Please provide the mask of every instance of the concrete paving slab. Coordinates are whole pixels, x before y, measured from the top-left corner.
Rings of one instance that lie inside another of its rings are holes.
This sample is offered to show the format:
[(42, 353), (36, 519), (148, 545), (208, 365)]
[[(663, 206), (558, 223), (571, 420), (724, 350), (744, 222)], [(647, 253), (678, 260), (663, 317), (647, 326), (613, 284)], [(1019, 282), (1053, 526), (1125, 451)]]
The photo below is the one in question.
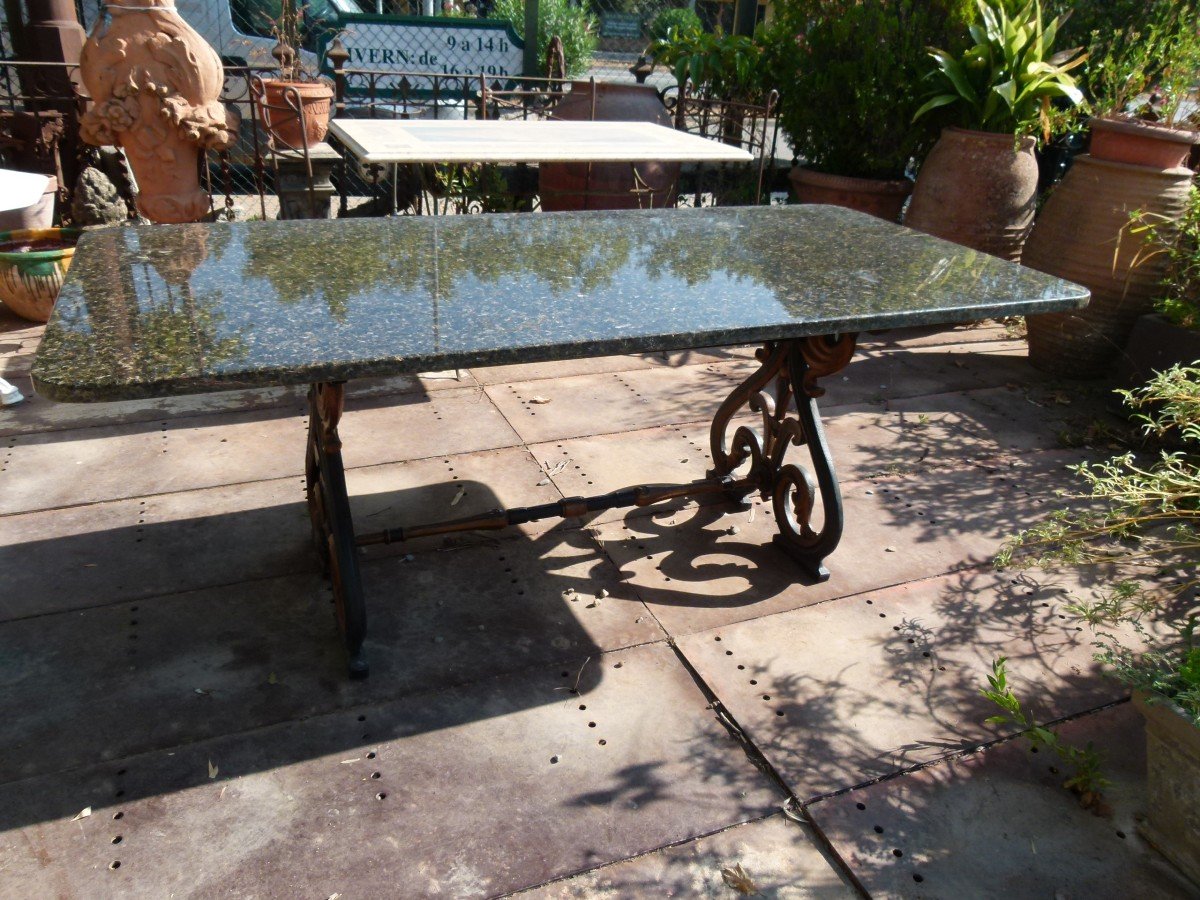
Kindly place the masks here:
[(973, 571), (917, 582), (682, 637), (677, 645), (797, 796), (806, 799), (850, 787), (956, 752), (1012, 730), (983, 723), (996, 710), (979, 695), (994, 658), (1007, 656), (1018, 696), (1036, 698), (1038, 713), (1048, 718), (1077, 713), (1118, 699), (1126, 693), (1124, 687), (1102, 676), (1093, 660), (1092, 634), (1066, 613), (1064, 589), (1076, 587), (1073, 581), (1056, 576)]
[(1104, 757), (1104, 774), (1115, 783), (1104, 793), (1112, 812), (1101, 816), (1082, 808), (1074, 796), (1061, 786), (1065, 776), (1056, 759), (1029, 750), (1028, 742), (1018, 739), (811, 805), (809, 812), (870, 896), (925, 898), (1004, 897), (1184, 898), (1197, 896), (1197, 886), (1188, 883), (1138, 837), (1136, 823), (1145, 805), (1144, 733), (1140, 718), (1128, 703), (1079, 718), (1059, 727), (1062, 738), (1079, 747), (1092, 741)]
[(621, 432), (668, 424), (709, 421), (719, 405), (755, 366), (742, 360), (729, 363), (675, 368), (666, 367), (488, 386), (486, 392), (526, 443), (539, 443), (589, 435)]
[(724, 879), (721, 872), (739, 866), (750, 878), (751, 895), (778, 900), (807, 900), (811, 898), (852, 898), (858, 895), (816, 848), (810, 828), (778, 814), (767, 819), (738, 826), (707, 837), (625, 861), (515, 895), (528, 900), (555, 900), (578, 897), (599, 900), (635, 897), (680, 897), (725, 900), (738, 894)]
[[(0, 517), (0, 621), (294, 573), (316, 570), (302, 476), (291, 477)], [(496, 507), (551, 502), (560, 497), (537, 464), (523, 447), (352, 469), (346, 474), (352, 510), (359, 533), (486, 512)], [(499, 541), (498, 532), (467, 532), (372, 548), (371, 557)], [(523, 525), (506, 536), (541, 534), (556, 523), (548, 521)]]
[(1064, 466), (1080, 456), (1064, 453), (1029, 457), (993, 468), (939, 470), (842, 485), (847, 527), (840, 546), (827, 562), (833, 577), (823, 584), (811, 584), (792, 560), (771, 543), (777, 529), (768, 503), (712, 505), (620, 520), (594, 529), (606, 550), (667, 631), (678, 636), (966, 568), (989, 565), (1004, 538), (1040, 519), (1051, 506), (1054, 489), (1074, 485), (1075, 478)]
[[(155, 422), (154, 430), (137, 425), (59, 431), (5, 439), (4, 473), (5, 489), (0, 500), (0, 513), (13, 513), (303, 474), (306, 425), (304, 416), (263, 417), (258, 411)], [(353, 467), (434, 456), (451, 451), (461, 453), (516, 445), (520, 439), (479, 390), (442, 391), (431, 397), (415, 395), (350, 403), (341, 428), (346, 466)]]
[[(0, 414), (0, 436), (110, 425), (156, 422), (223, 413), (251, 410), (283, 410), (274, 414), (305, 414), (307, 386), (252, 389), (144, 400), (103, 403), (56, 403), (36, 395), (26, 373), (19, 386), (27, 398), (26, 402)], [(440, 374), (435, 375), (361, 379), (348, 383), (347, 396), (351, 399), (443, 391), (479, 387), (467, 371)]]
[(940, 346), (950, 347), (981, 342), (992, 342), (1010, 339), (1004, 325), (993, 320), (958, 326), (924, 326), (860, 334), (859, 344), (871, 346), (909, 347)]
[(652, 363), (640, 355), (624, 355), (526, 364), (519, 364), (472, 369), (471, 374), (479, 384), (488, 385), (617, 372), (648, 368)]
[[(927, 405), (922, 397), (904, 402), (906, 409), (884, 410), (869, 406), (837, 406), (823, 417), (826, 432), (840, 477), (843, 482), (964, 464), (971, 460), (999, 455), (1002, 449), (975, 422), (990, 411), (959, 395), (950, 395), (944, 401)], [(610, 492), (637, 484), (685, 482), (704, 478), (711, 465), (708, 423), (693, 423), (535, 444), (529, 449), (548, 471), (555, 471), (554, 482), (566, 497)], [(640, 510), (610, 510), (596, 515), (589, 524), (601, 524), (621, 520), (630, 513), (648, 515), (658, 509), (678, 508), (687, 502), (678, 501), (658, 507), (645, 507)], [(730, 425), (730, 433), (743, 424), (760, 431), (761, 419), (753, 414), (736, 418)]]
[(602, 651), (660, 640), (665, 637), (630, 587), (620, 584), (614, 567), (582, 532), (574, 531), (530, 541), (365, 562), (362, 570), (370, 627), (366, 644), (373, 672), (365, 682), (348, 682), (326, 582), (312, 572), (0, 624), (0, 711), (7, 724), (0, 739), (0, 772), (7, 779), (75, 768), (96, 759), (109, 759), (486, 678), (534, 666), (594, 656)]
[[(668, 646), (659, 644), (598, 657), (583, 669), (576, 695), (560, 689), (573, 685), (578, 659), (563, 679), (557, 666), (257, 731), (239, 734), (0, 787), (0, 849), (7, 889), (17, 896), (209, 896), (226, 893), (301, 896), (489, 896), (541, 883), (763, 816), (783, 799), (707, 709), (707, 701)], [(71, 821), (86, 806), (92, 815)]]

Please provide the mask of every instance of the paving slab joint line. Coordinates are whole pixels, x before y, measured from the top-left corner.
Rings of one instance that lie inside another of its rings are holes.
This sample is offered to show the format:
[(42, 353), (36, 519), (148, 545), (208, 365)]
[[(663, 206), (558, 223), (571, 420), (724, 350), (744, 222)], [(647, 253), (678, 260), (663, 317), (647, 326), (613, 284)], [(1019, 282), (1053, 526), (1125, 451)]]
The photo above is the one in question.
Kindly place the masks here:
[[(1030, 729), (1024, 731), (977, 743), (972, 746), (947, 753), (935, 759), (924, 761), (854, 785), (810, 797), (799, 804), (808, 820), (812, 821), (807, 808), (814, 804), (902, 777), (906, 777), (917, 772), (974, 754), (985, 752), (996, 747), (1023, 739)], [(1090, 715), (1097, 714), (1130, 702), (1129, 696), (1120, 699), (1039, 723), (1039, 727), (1052, 729)]]
[(812, 822), (805, 805), (793, 791), (774, 766), (757, 746), (675, 642), (671, 636), (667, 642), (684, 668), (688, 671), (698, 688), (709, 701), (709, 706), (718, 720), (740, 744), (749, 761), (772, 781), (785, 797), (782, 807), (784, 814), (789, 818), (805, 822), (812, 827), (814, 835), (818, 837), (817, 846), (825, 860), (836, 871), (865, 898), (870, 896), (847, 863), (836, 850), (826, 836)]

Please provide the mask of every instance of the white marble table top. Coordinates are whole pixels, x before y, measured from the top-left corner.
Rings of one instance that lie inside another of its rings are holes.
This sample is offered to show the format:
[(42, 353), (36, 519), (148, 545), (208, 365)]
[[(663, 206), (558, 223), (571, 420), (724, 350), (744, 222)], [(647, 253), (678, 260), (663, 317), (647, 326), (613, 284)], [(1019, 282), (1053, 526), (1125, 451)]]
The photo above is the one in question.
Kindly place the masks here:
[(401, 163), (630, 162), (645, 161), (714, 162), (749, 162), (753, 156), (743, 149), (651, 123), (621, 122), (576, 122), (549, 120), (459, 120), (333, 119), (329, 129), (361, 163)]

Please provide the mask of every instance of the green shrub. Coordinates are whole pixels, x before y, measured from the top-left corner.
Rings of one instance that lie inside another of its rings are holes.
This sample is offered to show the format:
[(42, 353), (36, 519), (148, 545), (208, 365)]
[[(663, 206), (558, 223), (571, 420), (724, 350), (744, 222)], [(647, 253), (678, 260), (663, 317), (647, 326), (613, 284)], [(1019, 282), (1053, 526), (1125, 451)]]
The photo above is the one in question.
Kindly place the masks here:
[(690, 81), (695, 89), (715, 97), (745, 101), (758, 99), (763, 92), (760, 63), (762, 46), (747, 35), (727, 35), (720, 31), (710, 33), (697, 29), (670, 28), (664, 38), (652, 42), (647, 50), (656, 62), (671, 69), (680, 87)]
[(674, 28), (679, 32), (702, 31), (702, 23), (698, 15), (692, 10), (688, 8), (673, 8), (663, 10), (654, 17), (649, 26), (648, 35), (652, 41), (665, 39), (670, 29)]
[(819, 171), (855, 177), (898, 178), (904, 174), (911, 158), (921, 158), (938, 135), (935, 122), (912, 121), (925, 89), (920, 80), (928, 65), (927, 46), (958, 46), (974, 13), (969, 0), (777, 0), (775, 22), (763, 31), (764, 51), (760, 65), (765, 80), (781, 92), (780, 119), (798, 154)]
[[(539, 0), (539, 17), (536, 43), (540, 60), (545, 60), (548, 45), (552, 36), (558, 35), (563, 43), (567, 77), (580, 77), (586, 73), (591, 64), (598, 40), (596, 22), (584, 9), (570, 5), (569, 0)], [(497, 0), (493, 13), (494, 18), (505, 19), (511, 22), (517, 34), (525, 40), (525, 9), (524, 0)]]

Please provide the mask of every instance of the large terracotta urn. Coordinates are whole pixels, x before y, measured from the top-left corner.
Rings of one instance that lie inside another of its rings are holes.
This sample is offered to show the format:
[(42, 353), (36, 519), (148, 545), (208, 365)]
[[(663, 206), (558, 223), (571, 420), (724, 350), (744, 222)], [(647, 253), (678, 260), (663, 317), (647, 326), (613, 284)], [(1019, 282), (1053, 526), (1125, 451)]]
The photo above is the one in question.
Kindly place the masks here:
[(1020, 261), (1022, 249), (1033, 225), (1037, 193), (1038, 171), (1033, 137), (1016, 138), (1012, 134), (983, 132), (950, 127), (944, 130), (919, 170), (904, 223), (909, 227), (1012, 261)]
[(1093, 294), (1085, 309), (1027, 317), (1030, 361), (1036, 368), (1062, 377), (1094, 377), (1109, 374), (1138, 317), (1151, 310), (1167, 265), (1167, 256), (1150, 246), (1150, 234), (1139, 225), (1153, 223), (1161, 236), (1185, 213), (1192, 171), (1183, 167), (1165, 169), (1103, 160), (1081, 155), (1047, 200), (1027, 244), (1023, 262), (1030, 267), (1086, 286)]
[[(545, 211), (654, 208), (674, 206), (680, 163), (646, 161), (634, 163), (549, 163), (539, 165), (539, 189), (541, 208)], [(551, 118), (573, 121), (651, 122), (670, 127), (674, 122), (652, 86), (589, 81), (573, 81), (571, 90), (553, 110)]]
[(218, 55), (175, 11), (172, 0), (140, 0), (139, 5), (110, 5), (111, 25), (99, 18), (82, 51), (81, 65), (84, 82), (94, 103), (81, 122), (81, 137), (90, 144), (122, 146), (138, 183), (137, 208), (145, 217), (155, 222), (174, 223), (199, 221), (209, 212), (209, 195), (200, 187), (198, 157), (202, 149), (225, 149), (235, 140), (219, 98), (224, 76)]
[(1150, 166), (1159, 170), (1187, 166), (1194, 145), (1200, 140), (1200, 135), (1196, 131), (1120, 116), (1089, 119), (1090, 132), (1089, 153), (1096, 159)]
[(898, 222), (905, 202), (913, 190), (913, 183), (907, 179), (878, 179), (844, 176), (825, 173), (803, 166), (796, 166), (788, 175), (798, 202), (805, 203), (837, 205), (863, 212), (893, 222)]

